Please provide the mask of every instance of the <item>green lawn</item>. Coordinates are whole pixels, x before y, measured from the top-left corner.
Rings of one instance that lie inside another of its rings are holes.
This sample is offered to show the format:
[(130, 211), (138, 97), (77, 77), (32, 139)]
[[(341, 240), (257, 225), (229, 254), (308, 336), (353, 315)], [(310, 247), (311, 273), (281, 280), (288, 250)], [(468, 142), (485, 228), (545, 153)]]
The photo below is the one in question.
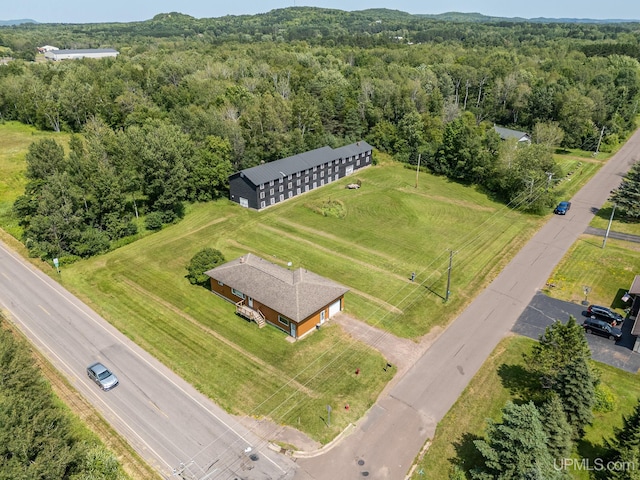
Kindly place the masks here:
[[(350, 289), (345, 304), (348, 313), (399, 336), (417, 339), (435, 326), (445, 326), (501, 269), (545, 219), (525, 216), (490, 199), (481, 191), (421, 172), (419, 187), (415, 189), (415, 171), (389, 161), (261, 212), (250, 211), (225, 200), (188, 206), (184, 220), (99, 257), (62, 267), (60, 281), (131, 338), (231, 413), (267, 417), (281, 424), (291, 425), (326, 443), (369, 408), (395, 372), (383, 369), (387, 361), (372, 349), (354, 341), (333, 324), (296, 343), (288, 343), (283, 333), (272, 327), (262, 329), (235, 316), (232, 306), (202, 288), (190, 285), (185, 278), (187, 261), (203, 247), (219, 248), (228, 260), (250, 251), (283, 266), (290, 262), (342, 283)], [(450, 252), (454, 251), (449, 302), (444, 302)], [(3, 201), (6, 206), (21, 192), (17, 182)], [(331, 425), (327, 428), (323, 414), (329, 404), (334, 406)], [(347, 190), (344, 185), (359, 179), (363, 186), (358, 190)], [(414, 283), (409, 280), (412, 271), (417, 275)]]
[[(447, 479), (454, 463), (467, 470), (480, 460), (472, 441), (484, 436), (487, 418), (500, 422), (502, 408), (509, 399), (516, 401), (526, 400), (521, 391), (528, 381), (522, 354), (529, 351), (534, 341), (524, 337), (514, 336), (503, 339), (438, 426), (432, 443), (413, 472), (412, 479)], [(603, 364), (594, 363), (601, 375), (601, 383), (611, 389), (616, 399), (614, 411), (607, 413), (596, 413), (593, 425), (587, 428), (586, 434), (574, 453), (575, 458), (588, 458), (592, 462), (603, 454), (603, 439), (612, 438), (614, 427), (622, 426), (622, 415), (630, 415), (640, 395), (638, 376)], [(574, 471), (571, 478), (589, 479), (587, 471)]]
[(27, 126), (17, 122), (4, 122), (0, 126), (0, 226), (6, 231), (16, 237), (20, 236), (21, 230), (11, 215), (11, 208), (16, 198), (23, 193), (26, 182), (24, 175), (25, 163), (25, 155), (31, 143), (46, 138), (54, 138), (61, 144), (66, 145), (69, 137), (67, 134), (39, 131), (34, 127)]
[(603, 241), (602, 237), (582, 235), (556, 267), (549, 281), (556, 287), (544, 289), (546, 293), (553, 297), (578, 303), (585, 299), (583, 286), (587, 286), (591, 289), (587, 296), (589, 302), (611, 307), (622, 313), (630, 305), (622, 303), (621, 298), (630, 286), (636, 274), (640, 273), (640, 244), (632, 243), (609, 238), (604, 249), (602, 247)]

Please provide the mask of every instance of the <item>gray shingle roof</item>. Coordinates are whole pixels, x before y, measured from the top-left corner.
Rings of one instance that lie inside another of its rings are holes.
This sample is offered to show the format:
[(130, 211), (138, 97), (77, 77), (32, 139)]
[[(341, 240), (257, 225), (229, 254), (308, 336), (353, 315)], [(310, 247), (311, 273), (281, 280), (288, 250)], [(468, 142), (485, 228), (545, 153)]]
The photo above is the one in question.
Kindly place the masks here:
[(240, 172), (256, 186), (273, 180), (277, 180), (284, 176), (292, 175), (300, 171), (319, 166), (329, 161), (352, 156), (372, 150), (373, 147), (366, 142), (362, 141), (335, 149), (328, 146), (323, 147), (292, 156), (243, 170)]
[(336, 300), (347, 292), (347, 288), (333, 281), (301, 268), (292, 271), (267, 261), (249, 253), (204, 273), (210, 277), (244, 293), (262, 304), (266, 305), (292, 320), (299, 322)]
[(528, 140), (530, 137), (526, 132), (509, 129), (504, 127), (494, 126), (494, 130), (500, 135), (501, 139), (505, 140), (507, 139), (514, 138), (519, 141), (523, 139)]

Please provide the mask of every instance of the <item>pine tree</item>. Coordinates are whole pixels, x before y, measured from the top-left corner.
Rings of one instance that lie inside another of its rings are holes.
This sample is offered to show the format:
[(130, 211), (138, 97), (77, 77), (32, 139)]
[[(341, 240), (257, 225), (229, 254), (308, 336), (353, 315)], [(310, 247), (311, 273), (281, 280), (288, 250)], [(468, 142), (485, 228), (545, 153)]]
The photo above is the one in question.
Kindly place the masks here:
[(573, 429), (573, 434), (574, 438), (581, 438), (584, 434), (584, 428), (592, 422), (593, 417), (592, 408), (595, 403), (595, 387), (598, 380), (590, 368), (587, 360), (581, 357), (576, 357), (559, 372), (555, 383), (553, 389), (558, 395), (569, 423)]
[(614, 190), (609, 200), (614, 202), (623, 216), (633, 219), (640, 219), (640, 162), (633, 165), (624, 177), (618, 189)]
[(544, 334), (540, 336), (539, 343), (534, 346), (530, 355), (526, 355), (527, 366), (539, 376), (543, 388), (552, 388), (557, 382), (557, 376), (569, 363), (578, 358), (589, 359), (591, 354), (583, 329), (576, 321), (574, 317), (570, 316), (566, 324), (558, 320), (546, 328)]
[[(613, 480), (636, 480), (640, 479), (640, 399), (630, 417), (623, 417), (623, 427), (615, 430), (615, 436), (613, 440), (606, 443), (609, 450), (609, 456), (608, 461), (614, 462), (613, 464), (622, 468), (609, 469), (606, 473), (606, 478)], [(628, 465), (630, 468), (623, 468)]]
[(549, 480), (561, 478), (561, 474), (553, 467), (553, 458), (547, 447), (547, 436), (542, 425), (539, 411), (532, 402), (522, 405), (518, 405), (508, 402), (503, 409), (503, 422), (498, 424), (490, 422), (487, 431), (487, 439), (474, 441), (476, 447), (484, 459), (484, 464), (471, 471), (472, 478), (479, 480), (499, 479), (503, 480), (529, 478), (535, 479), (539, 478)]
[(573, 434), (573, 429), (567, 419), (562, 403), (557, 394), (552, 394), (546, 402), (539, 407), (540, 415), (543, 420), (543, 427), (547, 435), (547, 445), (549, 452), (554, 459), (560, 460), (569, 457), (573, 446), (572, 438)]

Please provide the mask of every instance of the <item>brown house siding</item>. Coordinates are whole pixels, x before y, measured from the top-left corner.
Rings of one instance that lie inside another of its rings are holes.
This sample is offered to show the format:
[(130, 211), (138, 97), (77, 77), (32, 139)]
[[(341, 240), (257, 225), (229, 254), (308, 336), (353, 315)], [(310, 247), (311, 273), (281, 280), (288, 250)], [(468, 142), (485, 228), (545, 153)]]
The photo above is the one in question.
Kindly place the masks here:
[[(325, 321), (329, 319), (329, 305), (326, 306), (300, 322), (296, 322), (286, 317), (290, 325), (285, 325), (279, 321), (280, 313), (254, 299), (253, 302), (253, 309), (258, 310), (263, 314), (267, 322), (293, 336), (294, 336), (291, 327), (294, 323), (296, 327), (295, 338), (299, 338), (315, 328), (316, 325), (320, 323), (321, 311), (325, 311)], [(237, 296), (232, 293), (232, 288), (227, 285), (220, 285), (217, 280), (211, 278), (210, 281), (212, 291), (227, 300), (235, 304), (243, 299)], [(344, 298), (343, 295), (340, 299), (341, 311), (343, 307)], [(246, 298), (245, 299), (245, 305), (247, 305)]]

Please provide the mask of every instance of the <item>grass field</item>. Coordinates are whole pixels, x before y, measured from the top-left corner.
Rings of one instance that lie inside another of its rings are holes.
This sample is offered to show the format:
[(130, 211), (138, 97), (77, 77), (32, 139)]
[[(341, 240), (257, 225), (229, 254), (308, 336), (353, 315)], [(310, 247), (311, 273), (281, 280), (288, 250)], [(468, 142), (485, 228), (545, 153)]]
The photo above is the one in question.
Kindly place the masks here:
[(640, 273), (640, 244), (608, 238), (605, 249), (602, 248), (603, 238), (583, 234), (556, 267), (549, 282), (556, 286), (552, 288), (547, 288), (545, 292), (556, 298), (578, 303), (585, 299), (583, 286), (588, 286), (590, 290), (586, 298), (589, 302), (616, 308), (620, 314), (629, 305), (622, 302), (621, 298), (630, 286), (636, 274)]
[[(503, 340), (497, 347), (438, 426), (432, 443), (414, 471), (412, 479), (447, 479), (454, 462), (466, 470), (477, 464), (479, 457), (472, 440), (484, 437), (487, 418), (499, 422), (501, 418), (501, 411), (507, 400), (526, 401), (518, 387), (526, 378), (522, 354), (529, 351), (534, 341), (524, 337), (512, 336)], [(595, 459), (603, 456), (604, 439), (613, 437), (614, 428), (622, 426), (622, 415), (630, 415), (640, 396), (640, 386), (637, 376), (603, 364), (594, 363), (601, 376), (601, 383), (612, 391), (616, 400), (614, 411), (606, 413), (596, 413), (592, 426), (588, 427), (584, 439), (578, 444), (574, 455), (576, 459), (588, 458), (593, 466)], [(571, 471), (571, 478), (587, 480), (589, 471)]]
[[(446, 325), (500, 270), (544, 219), (523, 215), (489, 199), (482, 191), (422, 173), (416, 189), (414, 171), (392, 162), (384, 163), (262, 212), (249, 211), (225, 200), (188, 206), (186, 217), (179, 223), (96, 258), (65, 266), (59, 279), (119, 329), (231, 413), (271, 418), (276, 423), (294, 426), (324, 444), (351, 422), (360, 417), (372, 404), (395, 372), (383, 370), (386, 360), (370, 348), (346, 336), (338, 326), (331, 324), (301, 341), (291, 344), (280, 331), (270, 327), (261, 330), (235, 316), (232, 306), (184, 279), (189, 258), (205, 246), (220, 249), (228, 260), (250, 251), (283, 266), (292, 261), (294, 269), (301, 266), (348, 286), (345, 304), (348, 313), (399, 336), (417, 339), (436, 325)], [(334, 408), (330, 428), (323, 417), (327, 404), (338, 406), (348, 403), (351, 409)], [(453, 259), (449, 302), (444, 302), (450, 251)], [(363, 183), (359, 190), (348, 190), (343, 187), (357, 178)], [(411, 271), (416, 273), (415, 282), (410, 281)], [(17, 196), (16, 187), (8, 199)]]
[(31, 143), (46, 138), (53, 138), (61, 144), (66, 145), (69, 137), (66, 133), (42, 132), (33, 127), (27, 126), (17, 122), (6, 122), (0, 125), (0, 137), (1, 141), (0, 152), (0, 227), (15, 237), (19, 237), (21, 231), (15, 220), (11, 216), (11, 208), (16, 198), (23, 193), (26, 180), (23, 173), (25, 169), (25, 155)]

